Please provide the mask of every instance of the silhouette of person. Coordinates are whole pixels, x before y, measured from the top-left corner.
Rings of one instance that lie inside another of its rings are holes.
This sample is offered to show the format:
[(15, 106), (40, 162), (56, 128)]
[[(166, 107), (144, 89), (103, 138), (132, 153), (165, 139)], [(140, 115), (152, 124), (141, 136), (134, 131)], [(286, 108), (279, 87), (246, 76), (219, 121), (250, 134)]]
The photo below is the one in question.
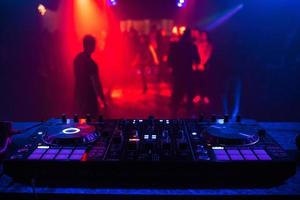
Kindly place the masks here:
[(172, 69), (173, 77), (173, 89), (172, 93), (171, 102), (172, 110), (174, 111), (173, 115), (176, 115), (180, 105), (186, 95), (187, 99), (187, 112), (192, 108), (193, 90), (193, 64), (200, 64), (200, 58), (197, 47), (194, 43), (192, 38), (190, 29), (186, 29), (182, 36), (178, 42), (171, 43), (170, 51), (169, 53), (168, 60), (169, 64)]
[(88, 113), (94, 116), (99, 114), (99, 110), (98, 97), (100, 97), (106, 108), (106, 103), (101, 82), (98, 75), (98, 67), (94, 60), (92, 59), (91, 55), (95, 49), (96, 41), (94, 37), (89, 35), (86, 35), (83, 40), (83, 52), (79, 53), (76, 57), (74, 61), (75, 85), (75, 111), (79, 114), (83, 115)]
[(141, 35), (139, 39), (139, 45), (137, 49), (136, 61), (136, 66), (139, 68), (141, 75), (143, 87), (143, 94), (145, 94), (146, 93), (148, 89), (148, 85), (146, 72), (146, 68), (152, 64), (150, 63), (153, 63), (152, 57), (149, 46), (149, 38), (145, 35)]

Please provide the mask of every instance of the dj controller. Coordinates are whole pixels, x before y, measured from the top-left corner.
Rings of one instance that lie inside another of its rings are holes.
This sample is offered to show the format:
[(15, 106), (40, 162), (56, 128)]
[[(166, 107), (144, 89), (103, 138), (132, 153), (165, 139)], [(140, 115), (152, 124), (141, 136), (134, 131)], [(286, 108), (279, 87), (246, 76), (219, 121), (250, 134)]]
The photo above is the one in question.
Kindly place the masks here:
[(50, 119), (33, 130), (14, 136), (12, 145), (4, 162), (4, 172), (16, 180), (30, 182), (34, 181), (38, 184), (74, 184), (78, 183), (87, 184), (101, 184), (110, 183), (114, 185), (118, 183), (131, 183), (143, 185), (149, 183), (156, 185), (170, 184), (189, 185), (205, 185), (232, 184), (237, 186), (245, 183), (260, 184), (270, 184), (282, 182), (294, 174), (296, 169), (296, 164), (276, 141), (262, 128), (253, 120), (242, 119), (238, 117), (232, 120), (227, 116), (220, 118), (214, 116), (209, 119), (200, 118), (196, 119), (156, 119), (152, 117), (145, 119), (104, 119), (100, 117), (96, 121), (90, 117), (80, 118), (76, 115), (71, 120), (64, 115), (61, 119)]

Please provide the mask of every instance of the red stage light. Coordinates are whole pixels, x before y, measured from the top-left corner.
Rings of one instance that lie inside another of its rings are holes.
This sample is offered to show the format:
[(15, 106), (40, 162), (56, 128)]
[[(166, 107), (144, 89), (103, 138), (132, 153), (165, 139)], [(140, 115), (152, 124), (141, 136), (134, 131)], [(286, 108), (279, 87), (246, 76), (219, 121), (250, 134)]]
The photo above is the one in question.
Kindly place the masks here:
[(204, 97), (204, 102), (205, 104), (209, 104), (210, 102), (209, 98), (208, 97)]
[(178, 28), (179, 27), (175, 26), (172, 28), (172, 34), (177, 35), (178, 35)]
[(197, 104), (198, 103), (201, 101), (201, 96), (199, 95), (195, 96), (193, 99), (193, 103)]
[(183, 34), (186, 29), (186, 27), (184, 26), (180, 26), (179, 29), (179, 34), (182, 35), (183, 35)]
[(120, 89), (116, 89), (114, 90), (113, 90), (111, 94), (111, 98), (115, 99), (113, 98), (119, 98), (123, 96), (123, 91)]

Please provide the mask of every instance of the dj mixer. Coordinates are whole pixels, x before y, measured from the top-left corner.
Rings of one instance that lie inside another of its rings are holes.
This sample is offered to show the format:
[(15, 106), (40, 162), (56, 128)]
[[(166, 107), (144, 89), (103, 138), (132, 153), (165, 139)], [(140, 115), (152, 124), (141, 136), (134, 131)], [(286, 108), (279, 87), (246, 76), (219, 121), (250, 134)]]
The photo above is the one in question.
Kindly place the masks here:
[(175, 184), (184, 185), (206, 185), (231, 184), (238, 186), (245, 183), (258, 184), (270, 184), (282, 182), (294, 174), (296, 169), (296, 164), (276, 141), (262, 128), (253, 120), (242, 119), (239, 117), (232, 119), (227, 116), (220, 118), (213, 116), (209, 119), (200, 118), (196, 119), (156, 119), (152, 117), (145, 119), (104, 119), (100, 117), (96, 121), (89, 116), (80, 119), (76, 114), (71, 120), (64, 115), (61, 119), (51, 119), (43, 123), (32, 131), (17, 135), (13, 139), (13, 143), (4, 162), (4, 169), (5, 173), (17, 180), (30, 182), (34, 180), (38, 184), (65, 184), (90, 183), (102, 185), (108, 183), (114, 184), (119, 183), (131, 183), (143, 185), (149, 183), (153, 185)]

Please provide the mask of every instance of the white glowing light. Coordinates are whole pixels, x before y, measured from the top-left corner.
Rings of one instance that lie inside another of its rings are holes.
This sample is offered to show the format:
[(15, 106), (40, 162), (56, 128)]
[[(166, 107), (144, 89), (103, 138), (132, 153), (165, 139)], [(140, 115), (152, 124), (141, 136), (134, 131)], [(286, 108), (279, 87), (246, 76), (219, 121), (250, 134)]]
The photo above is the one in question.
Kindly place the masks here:
[(212, 147), (212, 149), (217, 150), (224, 149), (224, 147), (216, 146), (214, 147)]
[(224, 119), (217, 119), (217, 123), (220, 124), (224, 124)]
[(64, 134), (75, 134), (80, 132), (80, 129), (76, 128), (67, 128), (62, 131)]
[(46, 7), (42, 4), (39, 4), (37, 8), (37, 9), (40, 14), (40, 15), (44, 16), (45, 15), (47, 11)]
[(41, 149), (49, 149), (49, 146), (39, 146), (36, 148)]

